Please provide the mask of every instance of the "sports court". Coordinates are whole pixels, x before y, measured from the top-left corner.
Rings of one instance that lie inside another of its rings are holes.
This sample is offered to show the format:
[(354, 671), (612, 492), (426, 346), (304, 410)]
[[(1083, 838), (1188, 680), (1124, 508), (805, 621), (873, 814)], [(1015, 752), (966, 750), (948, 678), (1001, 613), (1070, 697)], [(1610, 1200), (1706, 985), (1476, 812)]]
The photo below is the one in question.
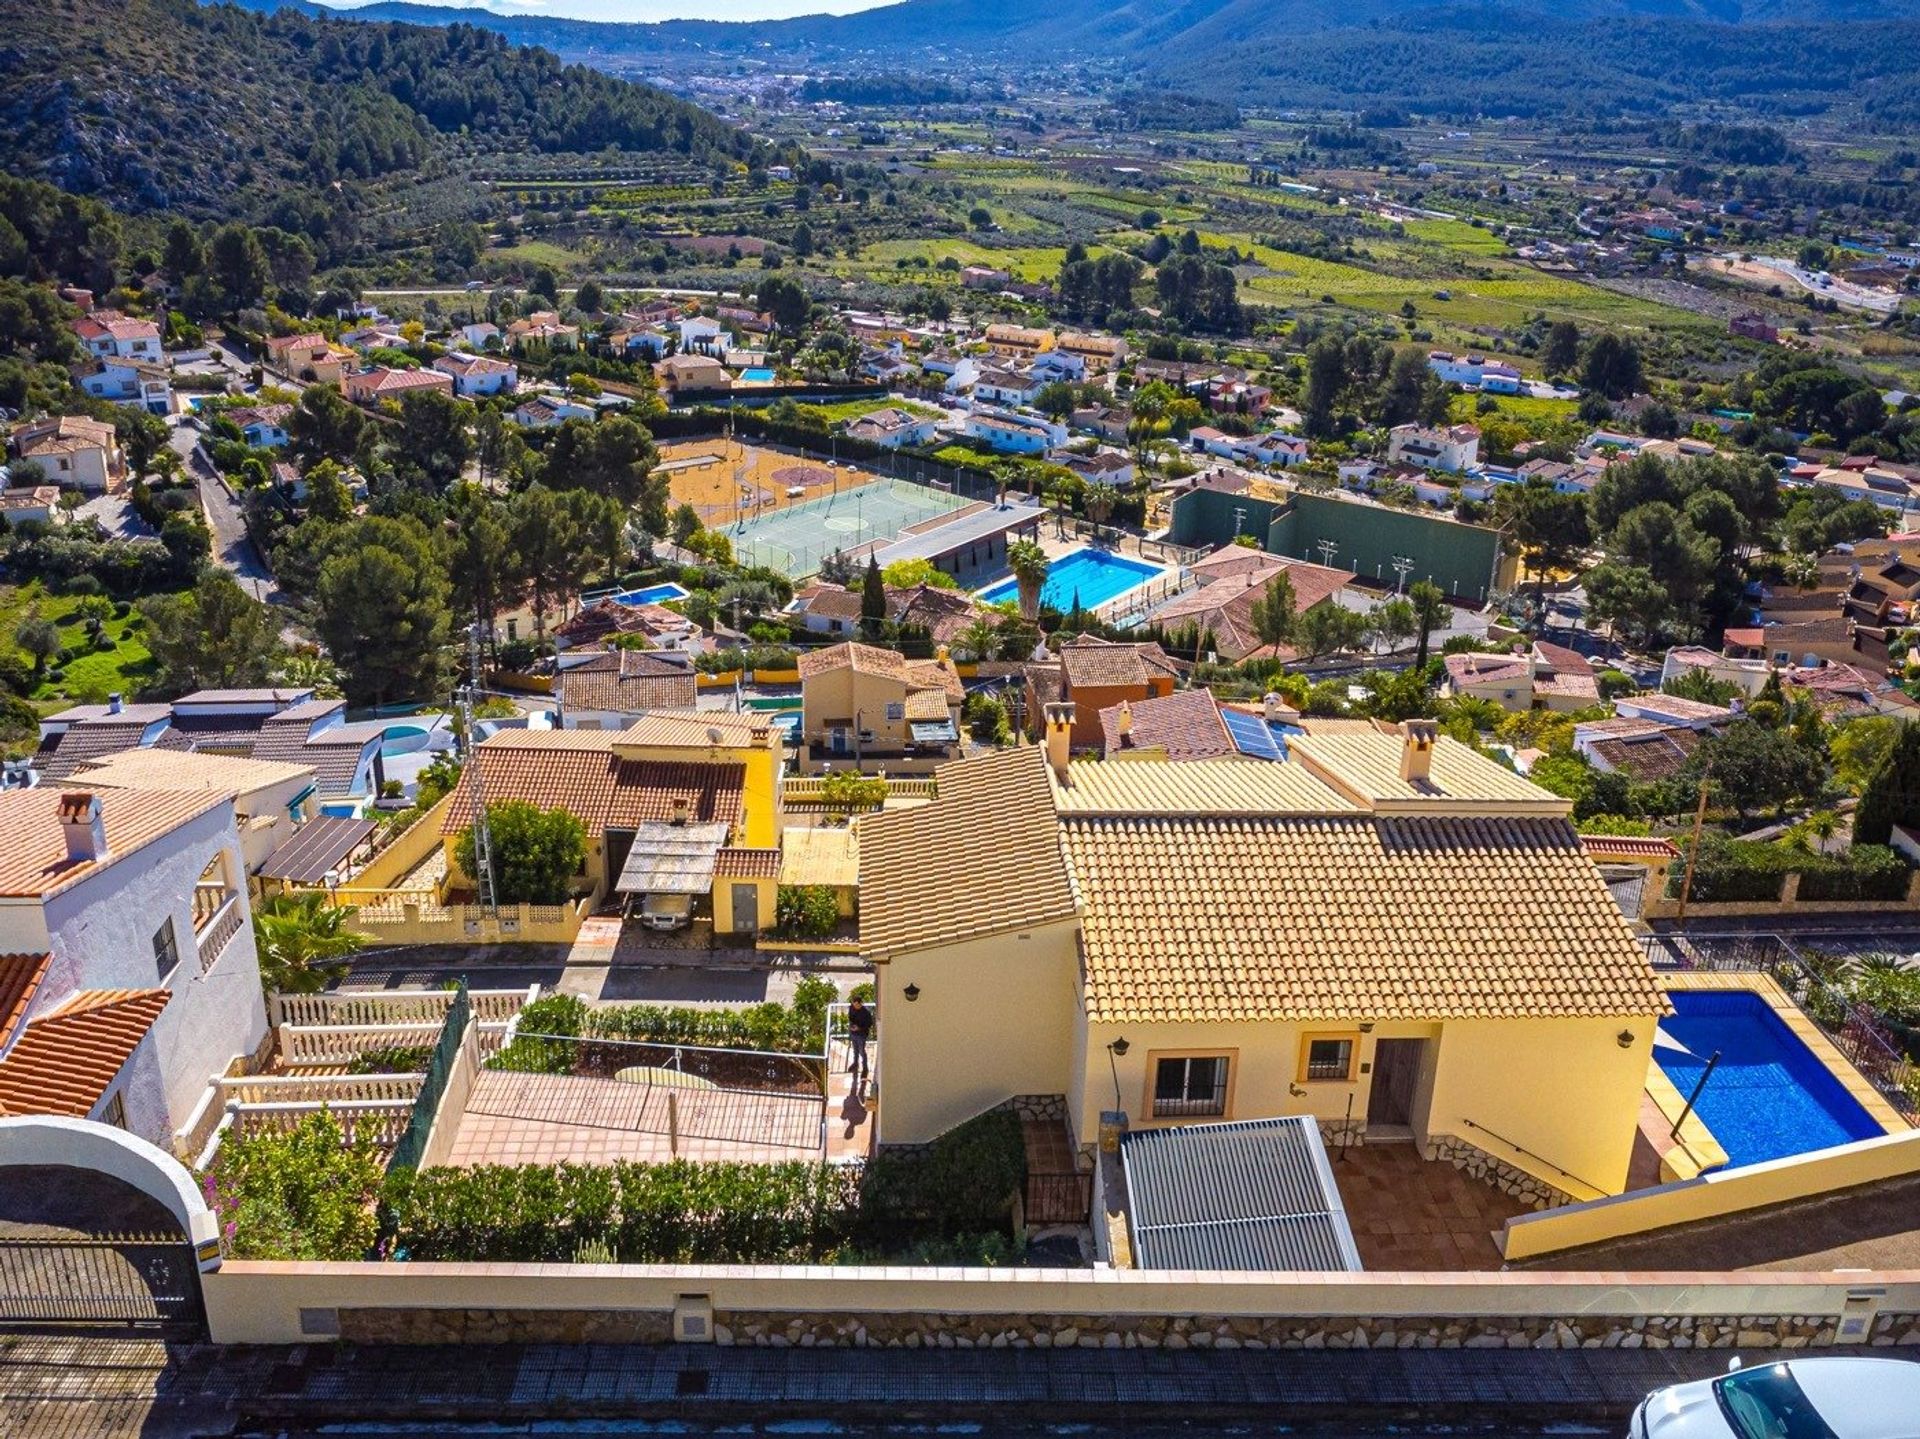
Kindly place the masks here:
[(749, 444), (722, 435), (707, 438), (660, 443), (654, 473), (667, 478), (672, 504), (691, 504), (706, 526), (718, 529), (808, 499), (873, 483), (881, 477), (860, 466)]
[(969, 501), (942, 490), (903, 481), (876, 479), (849, 489), (832, 490), (724, 527), (740, 563), (774, 568), (797, 580), (817, 572), (825, 558), (836, 552), (849, 551), (875, 541), (891, 541), (911, 527), (964, 507)]

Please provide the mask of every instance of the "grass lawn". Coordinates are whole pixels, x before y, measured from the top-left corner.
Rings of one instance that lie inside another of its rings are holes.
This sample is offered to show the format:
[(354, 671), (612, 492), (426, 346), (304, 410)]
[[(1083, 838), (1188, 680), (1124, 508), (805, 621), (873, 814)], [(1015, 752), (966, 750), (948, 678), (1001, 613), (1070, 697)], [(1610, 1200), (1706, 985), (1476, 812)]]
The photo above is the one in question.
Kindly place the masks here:
[[(837, 258), (830, 267), (841, 272), (859, 271), (897, 278), (957, 282), (957, 276), (930, 268), (925, 271), (895, 269), (897, 260), (925, 259), (930, 267), (949, 257), (964, 265), (980, 264), (1004, 269), (1017, 278), (1036, 281), (1056, 276), (1065, 254), (1065, 246), (992, 247), (958, 236), (938, 236), (919, 239), (884, 240), (863, 248), (856, 259)], [(1090, 258), (1105, 253), (1104, 246), (1088, 246)]]
[[(1520, 420), (1558, 420), (1572, 417), (1578, 410), (1577, 400), (1519, 396), (1498, 395), (1490, 397), (1495, 401), (1498, 413)], [(1457, 422), (1472, 422), (1482, 417), (1478, 407), (1480, 395), (1467, 393), (1454, 396), (1450, 410), (1450, 418)]]
[(541, 240), (527, 240), (511, 246), (494, 248), (487, 252), (490, 258), (514, 260), (532, 264), (543, 264), (557, 268), (575, 265), (585, 258), (583, 254), (552, 242)]
[[(71, 703), (100, 703), (112, 692), (121, 692), (130, 699), (151, 682), (158, 668), (144, 641), (145, 623), (135, 608), (123, 618), (107, 619), (103, 632), (115, 643), (111, 649), (90, 650), (85, 625), (76, 615), (82, 597), (49, 595), (37, 580), (25, 586), (0, 586), (0, 643), (25, 658), (11, 638), (17, 625), (33, 606), (57, 625), (63, 645), (77, 653), (74, 659), (65, 663), (62, 679), (42, 681), (31, 697), (36, 706), (49, 713)], [(62, 666), (56, 658), (49, 670)]]
[(838, 424), (852, 421), (877, 409), (890, 408), (929, 418), (937, 417), (941, 412), (931, 407), (912, 402), (881, 399), (852, 399), (823, 404), (802, 404), (802, 409), (822, 415), (829, 424)]

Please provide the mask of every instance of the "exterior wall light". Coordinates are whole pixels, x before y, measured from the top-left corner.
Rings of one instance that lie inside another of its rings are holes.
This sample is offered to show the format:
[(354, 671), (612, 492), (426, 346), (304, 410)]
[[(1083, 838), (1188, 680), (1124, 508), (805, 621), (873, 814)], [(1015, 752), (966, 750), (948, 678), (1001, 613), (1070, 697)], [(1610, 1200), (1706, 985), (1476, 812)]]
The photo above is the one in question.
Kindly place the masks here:
[(915, 1002), (919, 998), (921, 991), (917, 984), (910, 983), (903, 989), (903, 995), (908, 1002)]
[(1128, 1052), (1130, 1048), (1129, 1042), (1122, 1036), (1109, 1043), (1107, 1047), (1116, 1057), (1124, 1057)]
[(1617, 1044), (1624, 1049), (1630, 1048), (1634, 1045), (1636, 1037), (1633, 1031), (1623, 1029), (1616, 1037)]

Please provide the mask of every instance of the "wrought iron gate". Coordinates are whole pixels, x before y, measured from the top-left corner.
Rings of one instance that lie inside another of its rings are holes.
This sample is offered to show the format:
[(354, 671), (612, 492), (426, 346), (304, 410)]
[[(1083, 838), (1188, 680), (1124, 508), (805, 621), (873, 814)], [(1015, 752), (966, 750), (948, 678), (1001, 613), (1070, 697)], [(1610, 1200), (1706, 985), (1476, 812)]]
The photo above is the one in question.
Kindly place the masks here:
[(129, 1238), (0, 1238), (0, 1324), (47, 1327), (134, 1325), (198, 1330), (202, 1322), (201, 1289), (194, 1245), (182, 1239), (145, 1236)]

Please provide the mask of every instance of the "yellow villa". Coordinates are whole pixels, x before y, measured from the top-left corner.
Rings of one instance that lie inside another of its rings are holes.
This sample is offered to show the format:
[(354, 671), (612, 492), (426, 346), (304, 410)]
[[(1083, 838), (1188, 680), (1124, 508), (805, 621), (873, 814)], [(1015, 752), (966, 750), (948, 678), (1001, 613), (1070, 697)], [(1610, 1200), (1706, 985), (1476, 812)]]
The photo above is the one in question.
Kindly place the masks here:
[(1333, 1142), (1401, 1138), (1530, 1200), (1556, 1202), (1624, 1191), (1657, 1020), (1668, 1008), (1651, 968), (1571, 825), (1569, 805), (1416, 720), (1401, 728), (1292, 737), (1285, 762), (1067, 763), (1072, 706), (1050, 705), (1046, 745), (946, 766), (932, 805), (865, 818), (859, 827), (863, 947), (877, 964), (886, 1060), (878, 1132), (881, 1143), (924, 1142), (979, 1112), (1019, 1096), (1062, 1096), (1075, 1141), (1086, 1146), (1122, 1114), (1129, 1130), (1305, 1115)]

